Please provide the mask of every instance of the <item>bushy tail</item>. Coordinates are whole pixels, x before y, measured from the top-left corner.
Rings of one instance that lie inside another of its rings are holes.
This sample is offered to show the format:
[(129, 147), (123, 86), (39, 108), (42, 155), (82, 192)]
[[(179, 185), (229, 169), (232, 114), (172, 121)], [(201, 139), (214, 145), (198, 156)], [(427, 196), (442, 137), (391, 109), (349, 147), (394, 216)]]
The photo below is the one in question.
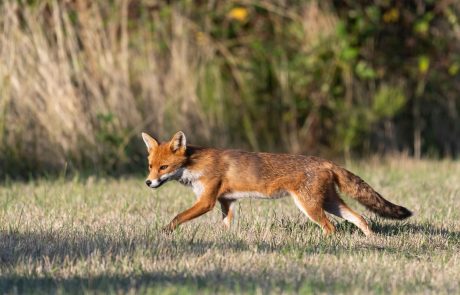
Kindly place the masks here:
[(413, 214), (407, 208), (394, 204), (385, 199), (368, 184), (359, 177), (345, 169), (335, 165), (331, 168), (335, 176), (336, 183), (340, 191), (354, 198), (370, 210), (385, 218), (398, 219), (404, 219), (409, 217)]

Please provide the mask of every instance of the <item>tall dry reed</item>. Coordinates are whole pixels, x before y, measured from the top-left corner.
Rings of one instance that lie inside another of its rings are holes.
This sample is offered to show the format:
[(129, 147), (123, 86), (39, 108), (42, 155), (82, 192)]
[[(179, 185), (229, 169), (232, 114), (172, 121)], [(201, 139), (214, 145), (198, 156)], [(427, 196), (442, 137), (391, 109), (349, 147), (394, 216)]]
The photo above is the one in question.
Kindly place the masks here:
[[(164, 24), (173, 29), (167, 37), (159, 30), (153, 32), (138, 23), (135, 36), (129, 36), (128, 1), (116, 1), (110, 10), (90, 1), (78, 1), (74, 4), (52, 1), (37, 2), (36, 6), (22, 4), (18, 1), (6, 1), (1, 5), (0, 22), (2, 29), (0, 36), (0, 128), (0, 150), (11, 157), (35, 164), (37, 168), (43, 164), (61, 167), (70, 164), (103, 164), (109, 167), (126, 161), (126, 149), (143, 129), (159, 136), (165, 136), (173, 130), (181, 128), (194, 134), (209, 135), (196, 90), (200, 54), (190, 39), (192, 35), (185, 24), (182, 16), (176, 11), (172, 11), (171, 24)], [(167, 55), (159, 43), (167, 44)], [(150, 16), (154, 22), (156, 14)]]

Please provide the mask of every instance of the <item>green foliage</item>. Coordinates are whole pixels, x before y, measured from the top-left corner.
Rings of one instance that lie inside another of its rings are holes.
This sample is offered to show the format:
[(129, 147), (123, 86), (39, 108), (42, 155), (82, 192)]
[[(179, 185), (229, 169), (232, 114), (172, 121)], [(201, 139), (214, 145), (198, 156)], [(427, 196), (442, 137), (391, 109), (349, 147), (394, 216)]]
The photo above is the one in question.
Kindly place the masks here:
[(97, 136), (98, 140), (102, 143), (109, 145), (119, 146), (122, 142), (123, 141), (122, 137), (118, 134), (113, 132), (113, 128), (110, 127), (113, 123), (114, 119), (114, 115), (112, 113), (102, 114), (104, 113), (99, 113), (96, 118), (98, 119), (99, 131), (98, 129)]
[(383, 118), (390, 118), (395, 116), (404, 106), (407, 100), (403, 89), (399, 87), (382, 85), (375, 94), (372, 109), (373, 112), (376, 116), (376, 120)]

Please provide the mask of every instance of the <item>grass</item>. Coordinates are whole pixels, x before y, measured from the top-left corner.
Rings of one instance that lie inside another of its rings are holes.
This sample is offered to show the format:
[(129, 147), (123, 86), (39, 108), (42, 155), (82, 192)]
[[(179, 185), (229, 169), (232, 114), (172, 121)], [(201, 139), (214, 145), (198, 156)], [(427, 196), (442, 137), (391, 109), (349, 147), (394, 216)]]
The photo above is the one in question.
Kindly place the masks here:
[[(158, 231), (173, 216), (193, 203), (192, 191), (173, 182), (157, 190), (149, 190), (140, 178), (113, 179), (107, 178), (75, 178), (71, 180), (37, 180), (26, 182), (4, 182), (0, 187), (0, 290), (4, 293), (150, 293), (154, 294), (211, 293), (303, 293), (460, 293), (460, 212), (458, 202), (460, 191), (460, 163), (451, 161), (436, 162), (432, 161), (388, 160), (346, 165), (353, 171), (359, 174), (389, 199), (414, 210), (415, 216), (404, 222), (382, 220), (366, 212), (377, 235), (367, 239), (352, 225), (336, 219), (338, 231), (333, 237), (323, 237), (319, 228), (304, 217), (289, 198), (276, 201), (248, 200), (239, 202), (236, 221), (229, 231), (221, 225), (219, 209), (183, 226), (170, 237)], [(366, 211), (359, 206), (360, 213)], [(348, 199), (353, 206), (358, 206)]]

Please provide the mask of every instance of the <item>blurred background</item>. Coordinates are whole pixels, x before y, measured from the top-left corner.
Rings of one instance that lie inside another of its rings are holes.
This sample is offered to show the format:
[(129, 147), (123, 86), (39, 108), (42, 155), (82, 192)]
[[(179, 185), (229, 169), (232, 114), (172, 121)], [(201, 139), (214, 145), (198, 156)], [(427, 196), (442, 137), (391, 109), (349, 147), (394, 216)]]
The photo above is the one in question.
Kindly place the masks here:
[(305, 1), (221, 1), (217, 0), (185, 1), (118, 0), (99, 1), (3, 0), (0, 5), (0, 176), (23, 177), (68, 171), (88, 171), (113, 174), (145, 171), (145, 149), (139, 132), (146, 131), (162, 140), (167, 140), (176, 130), (183, 130), (191, 143), (210, 146), (319, 155), (331, 158), (366, 157), (372, 155), (402, 154), (416, 158), (457, 158), (460, 152), (460, 2), (447, 0)]

